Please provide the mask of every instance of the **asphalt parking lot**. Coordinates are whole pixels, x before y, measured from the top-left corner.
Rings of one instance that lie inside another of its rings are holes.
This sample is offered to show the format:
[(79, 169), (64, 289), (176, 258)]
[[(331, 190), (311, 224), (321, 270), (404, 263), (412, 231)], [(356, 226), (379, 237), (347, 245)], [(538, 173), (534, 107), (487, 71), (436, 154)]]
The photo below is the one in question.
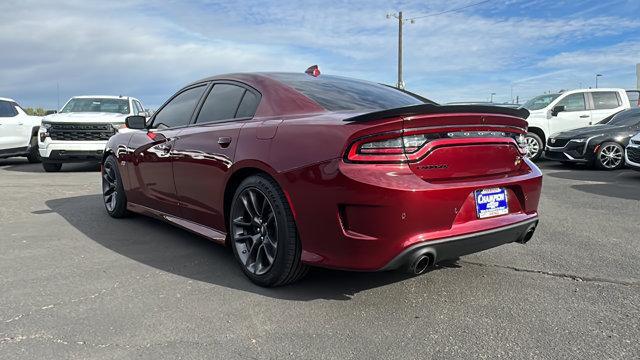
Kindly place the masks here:
[(0, 358), (5, 359), (124, 359), (199, 358), (234, 359), (317, 358), (322, 359), (423, 358), (606, 358), (623, 359), (640, 358), (640, 174), (629, 170), (607, 172), (563, 167), (554, 163), (541, 163), (545, 176), (540, 208), (541, 224), (533, 240), (525, 246), (513, 244), (469, 256), (414, 278), (399, 272), (377, 273), (354, 273), (316, 269), (300, 282), (284, 288), (263, 289), (246, 280), (227, 249), (161, 222), (139, 216), (117, 221), (106, 216), (99, 192), (99, 173), (92, 166), (72, 165), (55, 174), (44, 173), (39, 164), (31, 165), (20, 159), (0, 159)]

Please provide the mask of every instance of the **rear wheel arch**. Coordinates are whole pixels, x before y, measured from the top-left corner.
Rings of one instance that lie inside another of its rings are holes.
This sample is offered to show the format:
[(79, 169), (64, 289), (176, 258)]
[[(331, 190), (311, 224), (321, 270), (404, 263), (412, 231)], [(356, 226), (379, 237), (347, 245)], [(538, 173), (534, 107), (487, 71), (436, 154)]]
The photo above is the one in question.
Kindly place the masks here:
[(241, 167), (237, 169), (231, 174), (226, 183), (223, 196), (223, 206), (225, 222), (225, 228), (228, 227), (229, 216), (232, 202), (235, 192), (242, 182), (245, 179), (251, 176), (258, 175), (264, 176), (274, 181), (278, 185), (285, 195), (289, 203), (289, 207), (293, 210), (293, 207), (286, 191), (274, 175), (276, 171), (274, 171), (263, 164), (251, 164), (253, 165)]

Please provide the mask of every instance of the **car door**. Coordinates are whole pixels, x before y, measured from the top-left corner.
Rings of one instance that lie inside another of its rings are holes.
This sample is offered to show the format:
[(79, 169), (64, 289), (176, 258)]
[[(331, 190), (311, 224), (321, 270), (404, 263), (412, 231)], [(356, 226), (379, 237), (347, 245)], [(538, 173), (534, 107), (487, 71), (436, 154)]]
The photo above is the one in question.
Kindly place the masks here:
[(130, 153), (128, 169), (130, 184), (129, 201), (170, 215), (181, 216), (175, 189), (172, 155), (173, 147), (180, 134), (190, 122), (197, 106), (209, 84), (205, 83), (190, 87), (179, 92), (158, 111), (150, 121), (150, 131), (140, 131), (133, 134), (129, 143)]
[(186, 219), (211, 228), (223, 231), (225, 227), (224, 220), (224, 188), (229, 169), (233, 163), (239, 134), (244, 123), (253, 117), (261, 96), (256, 90), (238, 83), (228, 82), (215, 82), (198, 112), (193, 125), (184, 130), (176, 141), (174, 149), (174, 174), (176, 189), (183, 214)]
[(10, 101), (0, 100), (0, 150), (10, 150), (28, 146), (30, 136), (24, 136), (24, 132), (25, 125), (23, 116), (18, 111), (15, 104)]
[(560, 98), (556, 104), (552, 107), (564, 106), (565, 110), (552, 117), (549, 121), (550, 133), (551, 134), (562, 131), (564, 131), (591, 125), (591, 111), (588, 110), (587, 103), (586, 93), (582, 92), (577, 93), (572, 93)]
[(590, 94), (592, 106), (591, 115), (592, 123), (594, 124), (599, 122), (607, 117), (620, 111), (625, 108), (618, 92), (614, 91), (595, 91)]

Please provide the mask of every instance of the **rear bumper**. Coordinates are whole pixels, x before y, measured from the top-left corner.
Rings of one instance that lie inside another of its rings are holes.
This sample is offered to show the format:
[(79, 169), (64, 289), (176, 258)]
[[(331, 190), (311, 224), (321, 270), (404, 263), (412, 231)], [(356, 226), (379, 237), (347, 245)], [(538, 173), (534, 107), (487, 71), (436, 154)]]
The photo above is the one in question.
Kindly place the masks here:
[(444, 260), (454, 259), (464, 255), (475, 253), (505, 244), (514, 242), (525, 243), (530, 239), (538, 224), (538, 217), (526, 221), (490, 230), (438, 240), (431, 241), (414, 245), (406, 249), (387, 264), (382, 270), (391, 270), (396, 269), (410, 265), (415, 259), (423, 255), (429, 255), (432, 263), (437, 263)]
[[(507, 228), (515, 224), (531, 224), (538, 220), (537, 210), (542, 182), (542, 173), (527, 159), (523, 171), (508, 176), (500, 175), (428, 182), (418, 177), (405, 165), (380, 165), (348, 164), (335, 160), (290, 172), (277, 179), (287, 193), (295, 217), (303, 248), (302, 260), (310, 265), (360, 271), (375, 271), (387, 268), (407, 250), (468, 238), (468, 242), (454, 242), (467, 249), (453, 249), (451, 245), (440, 245), (436, 248), (438, 260), (474, 252), (501, 244), (517, 241), (524, 230), (518, 228), (503, 239), (488, 240), (481, 236), (480, 243), (474, 244), (474, 239), (488, 231)], [(509, 201), (509, 214), (487, 219), (477, 219), (474, 190), (505, 187)]]

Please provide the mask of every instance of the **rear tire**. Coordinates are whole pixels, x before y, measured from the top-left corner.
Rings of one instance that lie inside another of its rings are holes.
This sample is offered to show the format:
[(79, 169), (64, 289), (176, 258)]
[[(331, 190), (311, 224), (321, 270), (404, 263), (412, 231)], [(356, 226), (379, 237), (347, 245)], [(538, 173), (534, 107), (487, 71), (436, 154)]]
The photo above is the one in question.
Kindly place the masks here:
[(116, 159), (113, 155), (109, 155), (102, 166), (102, 184), (103, 200), (107, 211), (110, 216), (114, 218), (122, 218), (130, 214), (127, 209), (127, 201)]
[(58, 172), (61, 170), (62, 166), (62, 164), (60, 163), (53, 163), (43, 162), (42, 165), (45, 172)]
[(295, 282), (304, 276), (308, 270), (308, 266), (302, 263), (301, 256), (302, 249), (294, 218), (286, 198), (277, 183), (269, 177), (262, 175), (254, 175), (245, 179), (236, 190), (232, 202), (229, 215), (229, 232), (232, 250), (236, 259), (245, 275), (253, 282), (260, 286), (267, 287), (281, 286)]
[(543, 152), (544, 148), (544, 144), (541, 138), (535, 133), (530, 132), (525, 135), (525, 141), (527, 145), (527, 150), (526, 157), (533, 161), (537, 161), (541, 156)]
[(619, 169), (623, 167), (625, 163), (624, 156), (624, 148), (620, 144), (613, 142), (606, 142), (601, 145), (596, 154), (595, 163), (596, 168), (604, 170), (615, 170)]

